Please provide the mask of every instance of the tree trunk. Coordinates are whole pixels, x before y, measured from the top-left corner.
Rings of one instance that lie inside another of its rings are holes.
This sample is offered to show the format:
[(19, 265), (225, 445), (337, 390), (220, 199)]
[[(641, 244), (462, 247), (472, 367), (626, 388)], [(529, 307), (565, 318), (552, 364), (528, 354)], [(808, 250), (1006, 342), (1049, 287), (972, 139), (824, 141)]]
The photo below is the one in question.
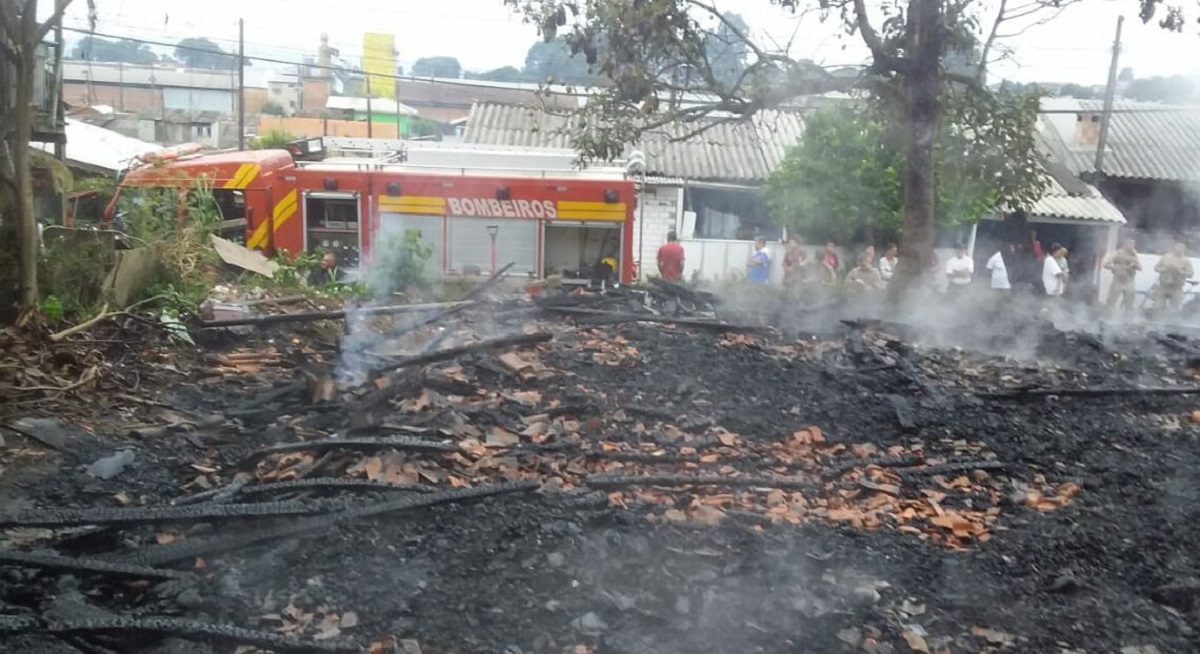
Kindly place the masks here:
[(15, 104), (13, 108), (14, 128), (11, 145), (12, 159), (15, 168), (16, 196), (14, 206), (17, 241), (18, 283), (18, 297), (19, 311), (23, 315), (39, 306), (37, 271), (39, 243), (33, 198), (32, 167), (30, 148), (33, 117), (33, 58), (31, 53), (19, 60), (15, 66), (16, 87), (14, 96)]
[(941, 52), (940, 9), (938, 0), (911, 0), (909, 6), (911, 24), (908, 51), (913, 53), (910, 68), (900, 75), (904, 132), (905, 164), (902, 180), (903, 212), (897, 276), (900, 283), (893, 285), (893, 299), (900, 299), (912, 289), (924, 274), (932, 258), (936, 232), (936, 190), (934, 148), (941, 118), (939, 61)]

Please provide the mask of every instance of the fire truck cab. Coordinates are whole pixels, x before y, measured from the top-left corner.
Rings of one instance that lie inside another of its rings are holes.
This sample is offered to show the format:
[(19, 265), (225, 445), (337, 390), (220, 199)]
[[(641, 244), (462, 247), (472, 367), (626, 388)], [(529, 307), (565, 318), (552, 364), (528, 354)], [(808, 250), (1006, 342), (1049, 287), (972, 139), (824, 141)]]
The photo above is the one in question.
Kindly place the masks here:
[[(239, 227), (246, 246), (266, 252), (334, 251), (345, 268), (368, 267), (375, 251), (391, 239), (413, 231), (430, 251), (427, 273), (433, 278), (486, 275), (512, 262), (508, 274), (589, 279), (599, 276), (626, 283), (634, 279), (633, 238), (635, 186), (618, 171), (549, 170), (523, 166), (479, 167), (425, 165), (403, 162), (403, 142), (363, 143), (366, 139), (354, 139), (353, 156), (327, 157), (317, 161), (303, 161), (288, 151), (276, 150), (189, 154), (145, 164), (130, 171), (122, 180), (117, 200), (137, 188), (173, 188), (183, 192), (204, 178), (229, 227)], [(459, 148), (455, 156), (473, 159), (470, 149)]]

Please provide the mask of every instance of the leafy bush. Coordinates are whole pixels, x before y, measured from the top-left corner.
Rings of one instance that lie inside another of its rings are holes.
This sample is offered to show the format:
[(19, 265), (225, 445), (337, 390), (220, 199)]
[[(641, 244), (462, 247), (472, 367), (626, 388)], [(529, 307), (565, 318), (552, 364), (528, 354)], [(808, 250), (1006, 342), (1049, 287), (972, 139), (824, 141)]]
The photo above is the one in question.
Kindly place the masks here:
[(282, 105), (272, 101), (268, 101), (263, 104), (260, 110), (262, 114), (281, 116), (285, 116), (285, 111)]
[(383, 240), (378, 244), (367, 281), (367, 286), (371, 293), (377, 296), (389, 295), (396, 292), (405, 291), (420, 286), (425, 280), (425, 271), (426, 263), (432, 254), (432, 248), (421, 244), (419, 232), (412, 230), (407, 230), (401, 235), (392, 236)]
[(49, 295), (42, 301), (41, 310), (43, 317), (52, 322), (61, 321), (65, 313), (62, 301), (54, 295)]
[[(67, 230), (57, 228), (47, 229), (43, 237), (44, 246), (39, 263), (39, 285), (45, 302), (58, 307), (58, 319), (67, 314), (91, 313), (101, 301), (102, 285), (107, 274), (114, 264), (116, 255), (112, 235), (86, 230)], [(47, 305), (43, 304), (44, 314)]]
[(251, 140), (249, 145), (251, 149), (259, 150), (268, 149), (283, 149), (288, 144), (296, 140), (297, 137), (283, 130), (270, 130), (265, 133)]

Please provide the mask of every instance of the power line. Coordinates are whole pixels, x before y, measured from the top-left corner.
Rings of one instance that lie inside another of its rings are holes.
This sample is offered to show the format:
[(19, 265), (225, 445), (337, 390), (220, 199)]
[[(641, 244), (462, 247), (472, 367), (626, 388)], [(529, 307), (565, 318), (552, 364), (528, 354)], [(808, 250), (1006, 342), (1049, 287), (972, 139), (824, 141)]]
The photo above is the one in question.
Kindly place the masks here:
[[(368, 73), (360, 68), (329, 66), (311, 63), (292, 61), (255, 55), (246, 55), (244, 59), (289, 66), (294, 66), (336, 72), (347, 72), (368, 75), (372, 77), (411, 82), (434, 82), (434, 78), (427, 78), (377, 73)], [(213, 55), (224, 56), (236, 61), (238, 55), (192, 46), (186, 46), (155, 40), (124, 36), (79, 28), (63, 27), (65, 31), (112, 39), (121, 39), (134, 42), (173, 48), (180, 50), (201, 52)], [(461, 80), (437, 78), (436, 82), (444, 85), (478, 89), (490, 85)], [(554, 94), (577, 97), (588, 97), (588, 93), (568, 92), (564, 89), (558, 89)], [(517, 90), (528, 90), (535, 93), (535, 88), (523, 89), (517, 86)], [(532, 83), (523, 86), (533, 87)]]

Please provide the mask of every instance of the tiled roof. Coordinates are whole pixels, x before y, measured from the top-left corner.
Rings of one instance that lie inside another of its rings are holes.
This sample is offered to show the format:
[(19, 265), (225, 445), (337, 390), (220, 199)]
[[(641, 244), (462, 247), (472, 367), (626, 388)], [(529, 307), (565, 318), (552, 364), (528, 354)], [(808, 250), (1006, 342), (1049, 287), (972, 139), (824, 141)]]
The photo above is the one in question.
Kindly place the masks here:
[[(679, 140), (697, 127), (693, 124), (667, 126), (644, 135), (639, 147), (645, 153), (649, 174), (687, 179), (757, 184), (764, 181), (784, 157), (787, 149), (797, 142), (802, 131), (802, 118), (797, 112), (763, 112), (750, 120), (715, 124), (710, 130), (683, 140)], [(477, 102), (473, 107), (464, 139), (468, 143), (567, 148), (571, 147), (569, 135), (562, 131), (568, 119), (525, 106)]]

